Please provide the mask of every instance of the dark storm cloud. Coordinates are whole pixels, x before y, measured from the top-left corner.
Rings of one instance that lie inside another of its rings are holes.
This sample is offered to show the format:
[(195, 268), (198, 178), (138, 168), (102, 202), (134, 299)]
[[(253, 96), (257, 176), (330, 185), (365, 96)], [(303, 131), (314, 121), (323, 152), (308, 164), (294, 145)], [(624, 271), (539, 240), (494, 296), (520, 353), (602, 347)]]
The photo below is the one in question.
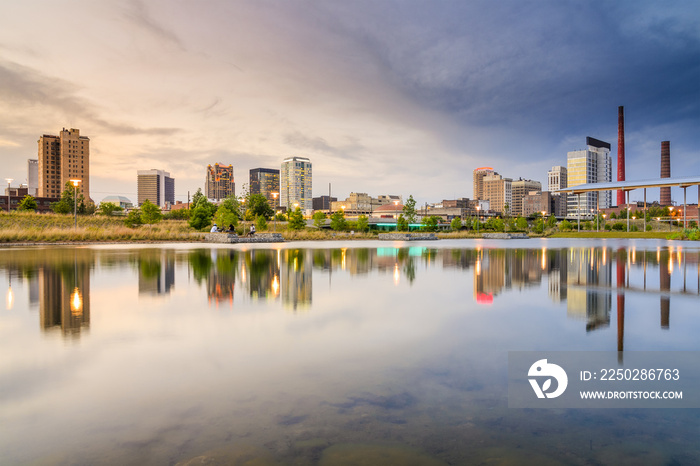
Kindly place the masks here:
[[(501, 1), (497, 2), (440, 2), (435, 4), (398, 2), (352, 3), (348, 6), (328, 8), (347, 33), (389, 70), (397, 85), (408, 95), (425, 105), (452, 114), (464, 123), (482, 126), (513, 124), (529, 127), (546, 127), (577, 124), (606, 108), (625, 104), (636, 107), (650, 123), (658, 124), (669, 119), (690, 118), (697, 120), (700, 97), (700, 48), (697, 15), (677, 14), (658, 15), (665, 8), (649, 2), (526, 2)], [(687, 2), (688, 11), (698, 10)]]
[(51, 77), (33, 69), (15, 64), (0, 61), (0, 80), (3, 84), (0, 88), (0, 99), (7, 104), (24, 107), (31, 106), (44, 106), (68, 116), (72, 119), (79, 118), (119, 135), (165, 135), (177, 132), (178, 128), (140, 128), (129, 125), (110, 122), (99, 116), (92, 110), (89, 102), (81, 97), (79, 87), (55, 77)]

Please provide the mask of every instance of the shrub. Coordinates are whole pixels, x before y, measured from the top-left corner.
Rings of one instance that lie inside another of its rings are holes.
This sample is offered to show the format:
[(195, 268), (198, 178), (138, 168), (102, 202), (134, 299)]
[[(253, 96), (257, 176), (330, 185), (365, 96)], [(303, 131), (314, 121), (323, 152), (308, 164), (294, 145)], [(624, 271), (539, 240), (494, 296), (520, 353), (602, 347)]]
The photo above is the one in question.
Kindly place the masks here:
[(648, 224), (646, 226), (646, 231), (652, 231), (652, 225)]
[(617, 222), (612, 225), (612, 229), (616, 231), (621, 231), (626, 230), (626, 226), (624, 223), (620, 222)]
[(142, 224), (142, 218), (141, 213), (139, 209), (132, 209), (127, 215), (124, 221), (125, 225), (131, 228), (134, 228)]
[(268, 225), (264, 215), (258, 215), (256, 218), (255, 223), (257, 232), (258, 231), (265, 231), (268, 229)]
[(301, 230), (305, 228), (306, 224), (301, 210), (298, 206), (294, 211), (289, 213), (289, 217), (288, 228), (292, 230)]
[(572, 223), (567, 220), (563, 220), (559, 225), (559, 229), (562, 231), (567, 231), (573, 229), (573, 227)]
[(607, 231), (611, 231), (611, 225), (606, 223), (604, 226), (604, 229)]

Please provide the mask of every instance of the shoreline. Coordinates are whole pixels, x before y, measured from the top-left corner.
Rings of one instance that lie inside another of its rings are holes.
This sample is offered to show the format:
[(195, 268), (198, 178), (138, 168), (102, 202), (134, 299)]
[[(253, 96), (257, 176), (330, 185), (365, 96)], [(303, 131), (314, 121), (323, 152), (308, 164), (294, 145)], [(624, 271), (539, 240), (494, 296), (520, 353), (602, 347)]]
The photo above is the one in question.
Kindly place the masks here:
[[(93, 240), (79, 241), (42, 241), (30, 242), (26, 241), (16, 242), (0, 242), (0, 249), (22, 247), (47, 246), (76, 246), (99, 245), (145, 245), (150, 244), (157, 245), (174, 243), (179, 244), (187, 243), (212, 245), (225, 243), (208, 242), (201, 239), (187, 239), (121, 240), (111, 240), (99, 241)], [(528, 236), (527, 239), (622, 239), (636, 240), (641, 239), (676, 241), (692, 241), (685, 238), (668, 238), (669, 234), (644, 234), (640, 232), (632, 232), (628, 234), (607, 234), (590, 232), (579, 233), (557, 233), (550, 235), (538, 235)], [(390, 242), (403, 241), (410, 242), (406, 240), (383, 240), (376, 236), (354, 235), (346, 235), (322, 238), (316, 237), (308, 238), (303, 235), (299, 237), (285, 238), (284, 243), (305, 242), (311, 241), (320, 242), (371, 241), (383, 241)], [(462, 235), (438, 234), (437, 240), (494, 240), (491, 238), (485, 238), (480, 235)], [(272, 242), (259, 244), (278, 244)], [(503, 241), (510, 241), (504, 237)], [(245, 244), (243, 243), (230, 243), (234, 244)]]

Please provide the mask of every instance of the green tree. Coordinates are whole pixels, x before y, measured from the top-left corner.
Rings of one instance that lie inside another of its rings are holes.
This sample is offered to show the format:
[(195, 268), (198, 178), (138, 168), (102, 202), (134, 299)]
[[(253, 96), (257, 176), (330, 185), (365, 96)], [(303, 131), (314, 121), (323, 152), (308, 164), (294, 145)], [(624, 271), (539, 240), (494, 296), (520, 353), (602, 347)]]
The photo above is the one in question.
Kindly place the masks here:
[(246, 208), (245, 216), (246, 220), (252, 220), (262, 215), (266, 220), (271, 219), (274, 214), (274, 211), (265, 196), (261, 194), (248, 194), (245, 204)]
[(416, 202), (411, 194), (403, 207), (403, 214), (409, 224), (416, 222), (416, 209), (415, 211)]
[(200, 231), (206, 229), (210, 227), (213, 216), (210, 208), (204, 203), (200, 203), (200, 205), (198, 205), (192, 210), (188, 224), (193, 228)]
[(314, 226), (319, 229), (325, 224), (326, 217), (327, 218), (325, 213), (321, 211), (317, 211), (313, 214), (313, 218)]
[(123, 208), (113, 203), (109, 202), (102, 202), (99, 206), (99, 211), (100, 215), (108, 216), (112, 216), (114, 212), (120, 212), (124, 210)]
[(467, 230), (473, 229), (473, 221), (471, 218), (467, 218), (464, 222), (464, 228)]
[(197, 206), (202, 202), (208, 202), (207, 198), (206, 197), (202, 192), (201, 188), (198, 188), (198, 189), (192, 198), (192, 208), (193, 208)]
[(506, 220), (503, 224), (504, 226), (504, 230), (505, 228), (507, 232), (509, 226), (512, 224), (508, 221), (510, 217), (510, 204), (509, 206), (507, 202), (503, 205), (503, 216)]
[(37, 211), (38, 207), (37, 203), (34, 197), (29, 195), (25, 195), (25, 196), (20, 202), (17, 210), (22, 211)]
[(261, 215), (260, 215), (256, 217), (255, 221), (256, 231), (265, 231), (268, 229), (268, 225), (265, 216)]
[(460, 218), (458, 217), (456, 217), (451, 221), (450, 226), (453, 231), (459, 231), (462, 227), (462, 222)]
[(51, 204), (52, 210), (56, 213), (65, 214), (72, 213), (76, 207), (75, 201), (75, 193), (77, 193), (77, 213), (81, 214), (85, 214), (87, 210), (84, 197), (79, 186), (77, 190), (69, 180), (65, 185), (64, 190), (61, 195), (60, 201)]
[(422, 229), (428, 231), (437, 231), (438, 228), (439, 218), (435, 216), (427, 216), (429, 217), (424, 217), (422, 220)]
[(534, 231), (536, 233), (540, 234), (544, 232), (544, 220), (543, 218), (539, 218), (535, 220)]
[(546, 224), (547, 228), (552, 228), (556, 227), (557, 221), (555, 216), (553, 215), (551, 215), (547, 220)]
[(131, 228), (133, 228), (142, 224), (142, 218), (141, 213), (139, 209), (133, 209), (128, 212), (127, 216), (124, 221), (125, 225)]
[(230, 225), (234, 225), (234, 227), (238, 225), (239, 218), (237, 214), (229, 209), (230, 204), (226, 204), (222, 203), (218, 208), (214, 217), (215, 223), (222, 229), (227, 229)]
[(401, 213), (397, 219), (397, 231), (409, 231), (409, 224), (407, 220), (403, 215)]
[(330, 218), (331, 218), (330, 226), (332, 230), (339, 231), (347, 229), (347, 222), (344, 215), (344, 211), (340, 210), (332, 214)]
[(294, 211), (289, 213), (288, 228), (292, 230), (301, 230), (305, 228), (306, 224), (305, 220), (300, 208), (298, 206)]
[(369, 230), (369, 220), (367, 216), (365, 215), (360, 215), (358, 218), (356, 225), (356, 229), (361, 232), (365, 232)]
[(162, 213), (159, 206), (152, 203), (148, 200), (145, 200), (141, 207), (141, 217), (142, 223), (150, 225), (160, 222), (162, 219)]
[(523, 217), (518, 217), (516, 221), (516, 225), (515, 226), (518, 231), (526, 231), (528, 228), (528, 224), (527, 220)]
[[(229, 212), (237, 216), (237, 219), (240, 220), (243, 218), (241, 214), (241, 205), (239, 199), (235, 196), (232, 195), (223, 200), (219, 206), (219, 208), (225, 207)], [(229, 222), (229, 224), (232, 223), (236, 226), (237, 222)]]

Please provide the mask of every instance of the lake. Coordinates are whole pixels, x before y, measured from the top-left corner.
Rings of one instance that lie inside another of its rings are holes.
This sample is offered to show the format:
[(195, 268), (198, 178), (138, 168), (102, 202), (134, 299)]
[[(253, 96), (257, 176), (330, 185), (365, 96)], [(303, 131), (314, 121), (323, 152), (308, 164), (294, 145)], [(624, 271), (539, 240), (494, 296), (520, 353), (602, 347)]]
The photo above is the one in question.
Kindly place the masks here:
[(508, 408), (508, 351), (614, 351), (700, 351), (700, 243), (653, 240), (529, 240), (446, 240), (427, 242), (303, 242), (274, 245), (208, 245), (196, 244), (15, 247), (0, 249), (0, 289), (5, 302), (0, 311), (0, 464), (155, 465), (234, 464), (325, 465), (339, 464), (426, 465), (486, 464), (671, 465), (700, 464), (700, 414), (697, 409), (520, 409)]

